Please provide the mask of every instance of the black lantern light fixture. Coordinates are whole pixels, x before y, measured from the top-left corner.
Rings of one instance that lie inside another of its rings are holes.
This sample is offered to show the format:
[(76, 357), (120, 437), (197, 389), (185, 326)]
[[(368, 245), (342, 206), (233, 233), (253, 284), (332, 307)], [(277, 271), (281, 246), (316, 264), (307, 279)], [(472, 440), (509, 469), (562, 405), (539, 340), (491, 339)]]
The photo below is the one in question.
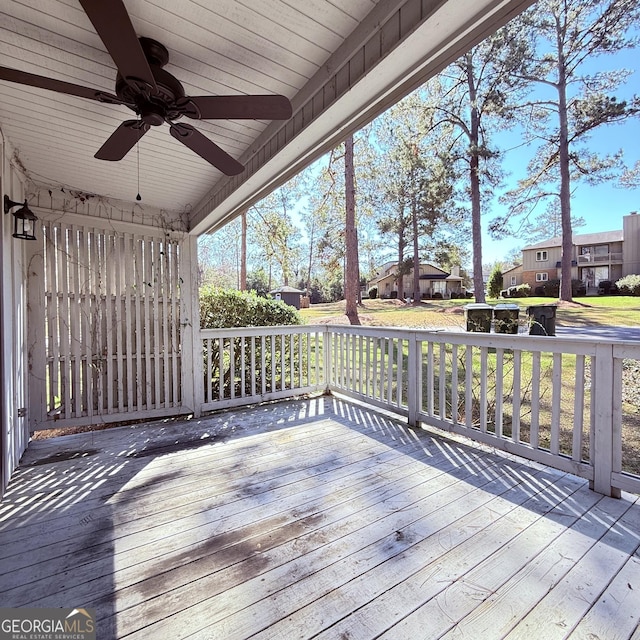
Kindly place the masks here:
[(25, 240), (36, 240), (35, 233), (35, 223), (38, 219), (33, 212), (28, 208), (26, 198), (24, 203), (12, 201), (6, 194), (4, 197), (4, 214), (8, 213), (13, 207), (22, 207), (13, 212), (14, 220), (14, 230), (13, 237)]

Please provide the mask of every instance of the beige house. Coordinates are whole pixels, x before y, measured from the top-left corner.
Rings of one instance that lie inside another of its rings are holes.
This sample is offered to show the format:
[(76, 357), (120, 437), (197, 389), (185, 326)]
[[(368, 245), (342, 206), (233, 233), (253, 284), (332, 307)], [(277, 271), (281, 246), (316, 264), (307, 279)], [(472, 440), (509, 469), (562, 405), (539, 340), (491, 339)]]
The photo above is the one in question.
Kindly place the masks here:
[[(465, 289), (462, 285), (463, 280), (459, 273), (459, 267), (453, 267), (451, 274), (429, 263), (421, 263), (419, 267), (420, 293), (422, 299), (435, 297), (450, 298), (452, 294), (461, 296), (465, 293)], [(374, 287), (378, 288), (378, 296), (382, 298), (409, 298), (413, 296), (413, 269), (402, 277), (398, 278), (398, 262), (388, 262), (383, 265), (376, 276), (368, 284), (368, 290)]]
[[(572, 279), (580, 280), (585, 283), (588, 293), (595, 293), (601, 281), (615, 281), (626, 275), (640, 273), (640, 217), (635, 212), (623, 217), (623, 230), (573, 235), (572, 264)], [(525, 247), (522, 251), (521, 283), (529, 283), (533, 291), (547, 281), (561, 277), (562, 237), (555, 237), (548, 240)], [(507, 272), (509, 281), (516, 273)]]
[(508, 289), (509, 287), (516, 286), (523, 284), (523, 265), (519, 264), (503, 272), (503, 289)]

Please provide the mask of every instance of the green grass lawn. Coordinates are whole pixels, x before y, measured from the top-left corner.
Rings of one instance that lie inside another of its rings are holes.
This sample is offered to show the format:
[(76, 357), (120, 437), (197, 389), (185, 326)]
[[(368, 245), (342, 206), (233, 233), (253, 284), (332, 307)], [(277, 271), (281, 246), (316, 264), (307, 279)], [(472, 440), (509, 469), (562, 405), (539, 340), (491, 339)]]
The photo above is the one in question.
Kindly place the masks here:
[[(424, 301), (416, 306), (405, 304), (397, 300), (365, 299), (359, 310), (361, 324), (369, 326), (388, 326), (430, 328), (437, 328), (457, 326), (464, 328), (465, 324), (463, 306), (474, 300), (442, 300)], [(557, 325), (565, 327), (596, 326), (640, 326), (640, 298), (627, 296), (596, 296), (576, 298), (573, 304), (560, 304), (556, 314)], [(309, 323), (346, 323), (344, 302), (332, 303), (311, 305), (309, 309), (300, 310), (301, 316)], [(493, 305), (506, 302), (518, 304), (524, 316), (527, 306), (545, 304), (556, 304), (557, 300), (549, 298), (533, 297), (507, 300), (488, 300), (488, 304)]]

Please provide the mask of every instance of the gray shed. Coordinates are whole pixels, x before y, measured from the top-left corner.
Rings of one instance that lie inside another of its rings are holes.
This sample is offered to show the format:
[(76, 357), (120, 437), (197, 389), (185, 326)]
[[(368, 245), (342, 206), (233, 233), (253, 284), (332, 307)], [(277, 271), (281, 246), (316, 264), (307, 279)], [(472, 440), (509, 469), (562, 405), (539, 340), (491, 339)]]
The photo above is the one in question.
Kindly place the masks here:
[(305, 292), (290, 286), (283, 286), (269, 292), (276, 300), (281, 300), (287, 304), (296, 308), (296, 309), (300, 309), (301, 303), (301, 297)]

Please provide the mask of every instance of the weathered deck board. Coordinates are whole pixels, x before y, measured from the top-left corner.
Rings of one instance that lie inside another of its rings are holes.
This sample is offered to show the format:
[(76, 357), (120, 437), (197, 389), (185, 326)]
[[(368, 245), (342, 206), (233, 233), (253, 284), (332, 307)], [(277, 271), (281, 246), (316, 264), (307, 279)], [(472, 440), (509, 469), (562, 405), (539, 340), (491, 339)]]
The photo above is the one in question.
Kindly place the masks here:
[(334, 398), (318, 398), (217, 414), (200, 420), (138, 425), (32, 443), (0, 507), (0, 601), (3, 606), (84, 606), (97, 608), (99, 638), (287, 638), (423, 640), (427, 638), (628, 638), (637, 633), (640, 604), (640, 506), (632, 495), (616, 501), (591, 492), (583, 480), (538, 465), (421, 431), (413, 432), (389, 417)]

